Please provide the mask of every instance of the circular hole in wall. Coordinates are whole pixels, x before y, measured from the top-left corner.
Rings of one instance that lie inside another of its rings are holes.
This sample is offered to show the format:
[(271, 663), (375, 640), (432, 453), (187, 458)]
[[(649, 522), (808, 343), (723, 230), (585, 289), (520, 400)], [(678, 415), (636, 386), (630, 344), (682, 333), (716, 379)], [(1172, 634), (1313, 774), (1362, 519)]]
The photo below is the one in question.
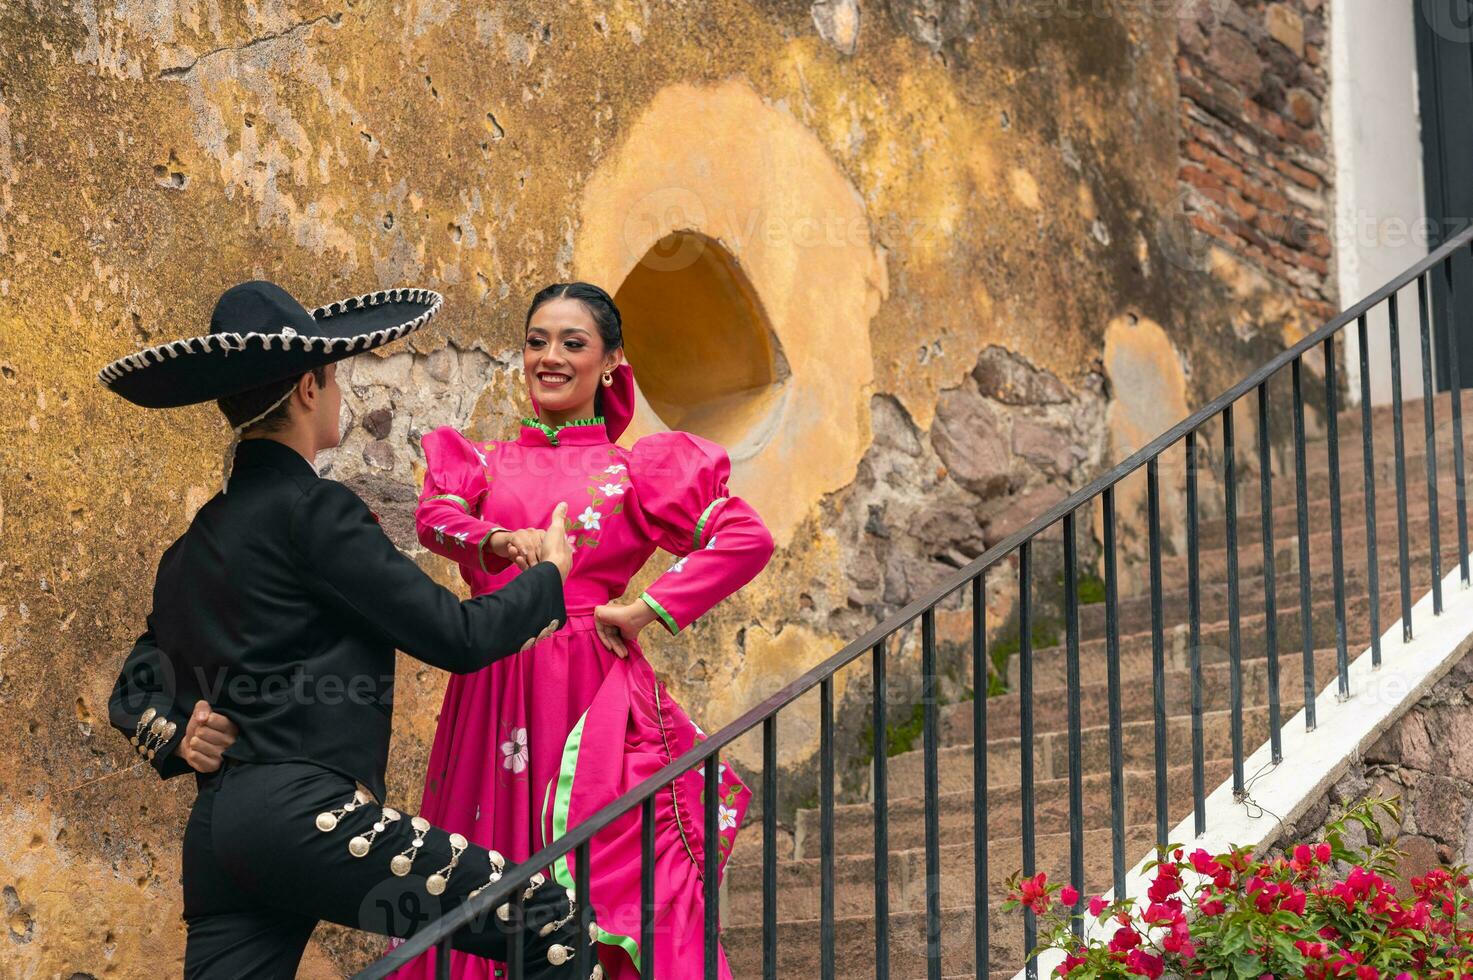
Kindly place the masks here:
[(694, 231), (678, 231), (656, 241), (614, 294), (625, 325), (625, 347), (644, 400), (668, 428), (690, 432), (718, 442), (734, 452), (762, 439), (763, 421), (771, 415), (789, 375), (786, 359), (751, 284), (733, 256), (719, 241)]

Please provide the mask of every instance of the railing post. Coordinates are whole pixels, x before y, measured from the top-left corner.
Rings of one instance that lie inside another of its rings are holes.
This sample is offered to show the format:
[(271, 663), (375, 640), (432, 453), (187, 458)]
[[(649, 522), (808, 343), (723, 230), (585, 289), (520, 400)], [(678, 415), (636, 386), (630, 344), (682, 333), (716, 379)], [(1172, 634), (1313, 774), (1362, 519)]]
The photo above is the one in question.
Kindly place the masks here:
[(1402, 394), (1402, 378), (1397, 295), (1394, 293), (1388, 297), (1388, 310), (1393, 403), (1394, 454), (1398, 525), (1398, 548), (1403, 642), (1410, 642), (1413, 636), (1407, 508), (1406, 470)]
[(1325, 339), (1322, 351), (1325, 363), (1327, 446), (1329, 474), (1330, 515), (1332, 567), (1337, 663), (1337, 695), (1340, 700), (1349, 699), (1349, 662), (1348, 657), (1342, 526), (1340, 469), (1338, 434), (1338, 385), (1337, 362), (1333, 335)]
[(1470, 584), (1468, 529), (1466, 502), (1466, 485), (1463, 437), (1460, 373), (1460, 359), (1457, 332), (1454, 273), (1454, 256), (1450, 255), (1443, 261), (1446, 290), (1448, 367), (1449, 373), (1455, 484), (1456, 515), (1458, 532), (1460, 573), (1462, 583), (1466, 586)]
[(821, 937), (822, 949), (821, 974), (822, 980), (835, 980), (834, 947), (835, 949), (834, 813), (833, 681), (831, 676), (824, 679), (820, 685), (821, 716), (820, 721), (820, 858), (821, 880)]
[(1117, 899), (1125, 897), (1125, 818), (1123, 736), (1122, 722), (1118, 606), (1118, 585), (1115, 500), (1113, 486), (1105, 489), (1102, 495), (1103, 506), (1106, 618), (1107, 678), (1109, 722), (1109, 738), (1113, 889)]
[(1260, 480), (1262, 579), (1264, 591), (1265, 643), (1269, 708), (1269, 734), (1272, 762), (1279, 763), (1283, 758), (1282, 752), (1280, 686), (1274, 534), (1274, 506), (1272, 492), (1272, 463), (1269, 421), (1268, 381), (1257, 388), (1258, 410), (1258, 449)]
[(1199, 565), (1198, 471), (1196, 431), (1192, 430), (1185, 435), (1187, 533), (1188, 545), (1189, 643), (1191, 698), (1192, 776), (1194, 806), (1194, 830), (1197, 838), (1206, 832), (1205, 815), (1203, 700), (1201, 665), (1201, 591)]
[(888, 810), (888, 731), (886, 642), (882, 640), (872, 648), (872, 671), (873, 705), (872, 729), (874, 846), (875, 850), (874, 877), (876, 980), (889, 980), (889, 859)]
[(940, 858), (939, 801), (938, 720), (937, 702), (938, 690), (934, 607), (929, 607), (921, 615), (922, 641), (924, 804), (926, 877), (925, 891), (928, 980), (941, 980)]
[(1245, 792), (1243, 729), (1243, 709), (1240, 617), (1239, 612), (1237, 526), (1236, 448), (1234, 431), (1233, 408), (1230, 404), (1222, 413), (1223, 458), (1226, 540), (1226, 565), (1228, 613), (1230, 732), (1233, 763), (1233, 789), (1235, 798), (1241, 799)]
[[(655, 921), (657, 910), (655, 891), (655, 819), (654, 797), (650, 796), (641, 803), (641, 843), (642, 855), (641, 880), (641, 969), (651, 977), (656, 976)], [(764, 859), (763, 880), (764, 902), (764, 946), (770, 934), (775, 941), (775, 851), (769, 852), (775, 838), (775, 832), (764, 834)], [(775, 813), (775, 788), (770, 796), (764, 787), (764, 824), (768, 823), (768, 812)], [(764, 766), (764, 783), (773, 769)], [(764, 736), (769, 723), (776, 719), (773, 715), (764, 724)], [(772, 921), (769, 926), (769, 907)]]
[[(704, 952), (705, 980), (719, 980), (719, 843), (719, 779), (718, 756), (714, 754), (706, 758), (704, 765), (704, 824), (705, 844), (703, 857), (704, 927)], [(824, 956), (833, 955), (830, 949), (825, 951)]]
[[(1068, 732), (1068, 772), (1070, 883), (1080, 891), (1080, 899), (1075, 906), (1075, 913), (1079, 912), (1085, 892), (1083, 838), (1081, 679), (1080, 672), (1080, 629), (1078, 605), (1076, 516), (1070, 511), (1063, 518), (1066, 631), (1066, 668)], [(1083, 937), (1083, 921), (1076, 918), (1072, 926), (1077, 937)]]
[(1317, 723), (1315, 705), (1316, 696), (1310, 556), (1310, 537), (1307, 490), (1308, 485), (1304, 404), (1302, 381), (1302, 358), (1295, 358), (1291, 367), (1293, 398), (1293, 425), (1296, 479), (1296, 504), (1300, 598), (1300, 624), (1304, 707), (1307, 730), (1313, 731)]
[(1437, 483), (1437, 457), (1435, 407), (1435, 389), (1433, 385), (1430, 325), (1430, 309), (1427, 277), (1425, 273), (1417, 279), (1423, 391), (1424, 427), (1426, 442), (1425, 461), (1432, 574), (1432, 591), (1434, 615), (1441, 615), (1443, 608), (1438, 488)]
[(1367, 317), (1362, 313), (1357, 322), (1360, 368), (1365, 520), (1367, 547), (1367, 566), (1372, 665), (1377, 668), (1381, 665), (1380, 594), (1377, 540), (1375, 467), (1372, 402)]
[(452, 946), (450, 937), (446, 936), (437, 943), (435, 949), (435, 967), (437, 980), (451, 980), (451, 962)]
[[(509, 935), (507, 968), (508, 980), (524, 980), (524, 961), (525, 951), (519, 938), (525, 926), (524, 889), (519, 886), (513, 893), (509, 901), (508, 933)], [(438, 980), (445, 980), (449, 976), (448, 972)], [(448, 938), (443, 944), (448, 950)]]
[(574, 899), (576, 903), (577, 939), (575, 943), (575, 975), (580, 978), (589, 976), (592, 970), (594, 955), (590, 944), (586, 941), (590, 926), (594, 921), (589, 897), (591, 890), (590, 846), (587, 842), (576, 847), (574, 862), (575, 882)]
[[(988, 862), (988, 822), (987, 709), (989, 678), (986, 633), (985, 571), (971, 579), (972, 621), (973, 725), (974, 839), (975, 950), (974, 963), (978, 976), (986, 976), (990, 970), (990, 900)], [(877, 969), (876, 980), (884, 980), (885, 976)]]
[[(777, 713), (763, 719), (763, 931), (763, 975), (766, 980), (774, 980), (777, 974), (777, 862), (776, 849), (778, 798), (777, 777)], [(646, 920), (652, 924), (653, 916), (653, 875), (651, 866), (651, 877), (647, 898)], [(644, 802), (650, 821), (650, 848), (653, 853), (653, 799)], [(879, 852), (876, 861), (883, 865), (888, 852)]]
[[(1028, 878), (1035, 874), (1035, 836), (1033, 683), (1031, 580), (1031, 540), (1026, 540), (1018, 548), (1020, 644), (1019, 655), (1020, 779), (1020, 805), (1023, 875)], [(1038, 980), (1038, 964), (1031, 952), (1037, 944), (1037, 923), (1032, 909), (1024, 909), (1024, 946), (1030, 953), (1025, 964), (1026, 980)], [(936, 980), (940, 977), (939, 963), (931, 980)]]
[(1153, 669), (1153, 743), (1155, 770), (1156, 843), (1163, 845), (1168, 844), (1169, 822), (1168, 764), (1166, 734), (1167, 717), (1166, 710), (1164, 624), (1161, 546), (1161, 516), (1158, 460), (1154, 458), (1147, 463), (1148, 507), (1148, 537), (1150, 572), (1152, 661)]

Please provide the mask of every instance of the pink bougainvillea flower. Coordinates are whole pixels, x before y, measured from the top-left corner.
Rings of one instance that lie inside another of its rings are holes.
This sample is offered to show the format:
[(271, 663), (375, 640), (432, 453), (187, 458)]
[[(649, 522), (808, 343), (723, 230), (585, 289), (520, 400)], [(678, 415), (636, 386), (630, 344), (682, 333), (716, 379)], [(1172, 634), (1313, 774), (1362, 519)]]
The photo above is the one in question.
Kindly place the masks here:
[(1135, 974), (1157, 980), (1164, 972), (1164, 962), (1161, 957), (1156, 956), (1146, 953), (1139, 949), (1132, 949), (1127, 955), (1126, 962), (1127, 968)]
[(1044, 914), (1048, 909), (1050, 898), (1046, 885), (1046, 873), (1041, 872), (1031, 878), (1024, 878), (1020, 886), (1020, 904), (1040, 915)]

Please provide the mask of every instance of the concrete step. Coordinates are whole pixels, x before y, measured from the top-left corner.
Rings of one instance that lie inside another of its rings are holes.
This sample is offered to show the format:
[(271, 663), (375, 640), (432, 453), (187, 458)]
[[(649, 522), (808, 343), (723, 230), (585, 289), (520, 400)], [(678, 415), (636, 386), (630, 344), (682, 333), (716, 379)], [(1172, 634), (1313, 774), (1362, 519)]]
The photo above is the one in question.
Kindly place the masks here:
[[(777, 972), (780, 977), (819, 977), (823, 966), (821, 922), (816, 918), (779, 922), (777, 940)], [(864, 915), (835, 920), (833, 950), (837, 976), (850, 980), (876, 977), (874, 916)], [(905, 911), (889, 916), (889, 963), (891, 976), (926, 976), (928, 963), (925, 914)], [(975, 959), (976, 914), (972, 908), (943, 908), (941, 915), (941, 940), (939, 952), (943, 973), (973, 977), (979, 973)], [(760, 924), (727, 927), (721, 937), (734, 977), (762, 976), (762, 932)], [(1023, 919), (1020, 913), (992, 916), (989, 929), (990, 973), (992, 964), (1013, 964), (1022, 962)]]
[[(1021, 697), (1016, 691), (986, 699), (986, 739), (1013, 737), (1019, 732)], [(1268, 694), (1268, 663), (1261, 646), (1243, 649), (1242, 680), (1245, 705), (1267, 704)], [(965, 744), (973, 741), (973, 702), (965, 701), (942, 706), (939, 715), (941, 744)], [(1068, 700), (1059, 689), (1050, 687), (1048, 697), (1035, 697), (1033, 722), (1036, 734), (1068, 730)], [(1220, 710), (1229, 706), (1230, 666), (1225, 660), (1202, 665), (1203, 710)], [(1188, 669), (1172, 668), (1170, 659), (1164, 677), (1165, 706), (1167, 716), (1188, 713), (1191, 706), (1191, 674)], [(1080, 709), (1082, 728), (1108, 724), (1108, 685), (1101, 681), (1081, 686)], [(1121, 721), (1126, 723), (1150, 720), (1155, 713), (1152, 695), (1139, 696), (1139, 676), (1129, 677), (1130, 696), (1121, 698)], [(1298, 650), (1281, 652), (1279, 658), (1280, 695), (1302, 688), (1303, 656)], [(1331, 677), (1336, 667), (1336, 651), (1332, 648), (1316, 651), (1314, 658), (1316, 679)], [(1127, 680), (1122, 674), (1122, 691)]]
[[(1349, 415), (1342, 414), (1338, 426), (1340, 462), (1343, 470), (1350, 468), (1359, 474), (1363, 459), (1362, 428), (1357, 410)], [(1419, 401), (1414, 407), (1409, 403), (1403, 417), (1404, 452), (1408, 471), (1425, 456), (1427, 440), (1422, 408)], [(1372, 454), (1376, 463), (1389, 469), (1394, 463), (1394, 432), (1392, 415), (1388, 414), (1372, 425)], [(1434, 408), (1435, 443), (1440, 464), (1444, 459), (1451, 465), (1454, 443), (1449, 405), (1443, 402)], [(1306, 441), (1306, 469), (1313, 477), (1328, 473), (1328, 432), (1322, 432)], [(1473, 459), (1473, 402), (1465, 391), (1463, 420), (1465, 457)], [(1257, 440), (1256, 426), (1239, 436), (1240, 449), (1256, 456)], [(1291, 461), (1292, 448), (1283, 458)]]
[[(1152, 669), (1152, 642), (1149, 633), (1134, 633), (1120, 638), (1121, 677), (1149, 686)], [(1064, 690), (1066, 686), (1066, 651), (1062, 645), (1036, 650), (1033, 655), (1035, 693)], [(1350, 657), (1357, 656), (1370, 642), (1368, 597), (1351, 595), (1346, 602), (1347, 648)], [(1106, 638), (1097, 635), (1081, 641), (1080, 662), (1082, 683), (1090, 685), (1106, 682), (1107, 673)], [(1204, 664), (1224, 662), (1229, 658), (1229, 627), (1227, 623), (1204, 623), (1201, 630), (1201, 659)], [(1311, 606), (1310, 637), (1317, 647), (1334, 642), (1336, 626), (1334, 599), (1328, 595)], [(1298, 604), (1288, 609), (1280, 608), (1275, 616), (1277, 645), (1281, 654), (1303, 648)], [(1177, 624), (1166, 629), (1165, 642), (1168, 667), (1180, 670), (1190, 666), (1189, 631), (1187, 624)], [(1245, 659), (1266, 648), (1266, 617), (1261, 613), (1240, 616), (1241, 646)], [(1380, 605), (1380, 626), (1383, 631), (1400, 617), (1399, 589), (1394, 579), (1389, 584), (1383, 581)], [(1413, 603), (1430, 587), (1430, 576), (1424, 572), (1412, 576)], [(1017, 691), (1019, 683), (1019, 656), (1013, 656), (1008, 663), (1008, 689)]]
[[(1252, 483), (1240, 486), (1237, 533), (1240, 546), (1258, 545), (1261, 540), (1262, 524), (1257, 502), (1259, 490), (1255, 477)], [(1274, 532), (1276, 542), (1286, 533), (1293, 534), (1297, 524), (1297, 503), (1293, 495), (1293, 480), (1283, 480), (1283, 488), (1275, 487)], [(1417, 469), (1408, 468), (1406, 479), (1408, 516), (1426, 518), (1430, 511), (1426, 488), (1426, 474), (1420, 462)], [(1383, 481), (1378, 478), (1376, 487), (1375, 514), (1378, 525), (1394, 527), (1397, 517), (1397, 497), (1393, 474)], [(1362, 479), (1351, 485), (1342, 484), (1341, 505), (1342, 521), (1347, 525), (1352, 521), (1364, 525), (1365, 503)], [(1306, 512), (1311, 527), (1329, 527), (1331, 503), (1327, 484), (1315, 484), (1313, 494), (1306, 502)], [(1440, 467), (1438, 477), (1439, 517), (1456, 522), (1456, 484), (1450, 468)], [(1202, 547), (1222, 547), (1226, 541), (1226, 522), (1223, 516), (1200, 522)], [(1245, 492), (1253, 497), (1255, 503), (1251, 508), (1243, 501)]]
[[(836, 805), (834, 816), (834, 846), (836, 854), (871, 854), (874, 849), (874, 806), (870, 803)], [(1068, 833), (1069, 808), (1067, 779), (1036, 781), (1033, 815), (1037, 834)], [(924, 847), (924, 808), (922, 799), (891, 797), (887, 806), (889, 843), (893, 850)], [(974, 795), (971, 790), (940, 794), (937, 803), (941, 840), (964, 841), (975, 839)], [(1021, 799), (1017, 785), (990, 790), (984, 801), (989, 833), (993, 838), (1018, 836), (1021, 832)], [(1155, 817), (1155, 776), (1153, 771), (1131, 770), (1125, 773), (1126, 824), (1153, 824)], [(1110, 780), (1107, 773), (1095, 773), (1081, 778), (1083, 824), (1093, 829), (1108, 828), (1111, 814), (1109, 802)], [(1191, 766), (1180, 766), (1167, 769), (1168, 814), (1175, 822), (1192, 808)], [(821, 814), (817, 808), (797, 812), (797, 858), (813, 858), (819, 856)], [(1209, 790), (1231, 773), (1231, 759), (1208, 759), (1204, 766), (1204, 781)], [(761, 850), (748, 848), (745, 841), (732, 860), (761, 861)]]
[[(1366, 568), (1367, 537), (1363, 519), (1358, 515), (1342, 524), (1342, 552), (1346, 570)], [(1297, 576), (1298, 542), (1296, 527), (1276, 527), (1274, 541), (1276, 577)], [(1408, 516), (1409, 562), (1430, 564), (1431, 536), (1427, 516)], [(1311, 527), (1309, 542), (1311, 572), (1332, 567), (1333, 537), (1327, 521)], [(1450, 511), (1444, 511), (1439, 522), (1439, 547), (1444, 572), (1457, 564), (1458, 538), (1456, 523)], [(1227, 553), (1225, 547), (1199, 550), (1199, 579), (1205, 584), (1226, 579)], [(1376, 539), (1378, 566), (1384, 570), (1386, 561), (1395, 559), (1398, 554), (1398, 530), (1393, 510), (1391, 521), (1377, 525)], [(1240, 577), (1258, 576), (1263, 566), (1261, 543), (1246, 546), (1240, 544), (1238, 551)], [(1163, 555), (1162, 570), (1164, 583), (1187, 583), (1188, 556), (1184, 553)], [(1138, 580), (1146, 582), (1146, 563), (1142, 560)]]
[[(987, 787), (990, 792), (1019, 785), (1021, 768), (1020, 739), (1010, 738), (987, 742)], [(973, 788), (973, 748), (972, 744), (938, 747), (939, 793), (970, 792)], [(893, 798), (924, 797), (924, 750), (918, 749), (889, 758), (889, 789)], [(1034, 780), (1041, 781), (1068, 777), (1067, 733), (1055, 732), (1034, 738)], [(1124, 768), (1128, 770), (1154, 770), (1154, 725), (1150, 721), (1121, 725)], [(1081, 732), (1081, 766), (1085, 774), (1108, 773), (1110, 727), (1100, 725)], [(1204, 759), (1231, 757), (1231, 719), (1228, 710), (1203, 714)], [(1166, 728), (1167, 766), (1173, 767), (1191, 764), (1191, 716), (1169, 718)], [(1268, 738), (1267, 707), (1255, 706), (1243, 710), (1243, 746), (1245, 756)], [(1301, 693), (1286, 691), (1282, 708), (1286, 721), (1301, 707)]]
[[(1451, 392), (1441, 392), (1434, 395), (1433, 411), (1439, 439), (1451, 440)], [(1358, 442), (1362, 428), (1362, 408), (1357, 405), (1344, 407), (1336, 419), (1342, 440), (1353, 436)], [(1394, 417), (1394, 407), (1390, 404), (1373, 406), (1371, 411), (1373, 436), (1378, 445), (1383, 435), (1390, 440)], [(1419, 398), (1403, 401), (1403, 418), (1409, 441), (1413, 431), (1419, 434), (1424, 433), (1423, 412), (1423, 401)], [(1465, 389), (1461, 394), (1465, 438), (1473, 440), (1473, 393)]]
[[(1297, 607), (1300, 598), (1301, 580), (1294, 562), (1297, 557), (1292, 542), (1287, 553), (1281, 552), (1282, 562), (1275, 562), (1274, 595), (1278, 608)], [(1120, 597), (1117, 608), (1119, 628), (1124, 633), (1145, 632), (1151, 628), (1152, 603), (1148, 588), (1134, 594)], [(1200, 616), (1203, 623), (1226, 620), (1229, 609), (1229, 590), (1224, 569), (1224, 574), (1201, 578), (1200, 597)], [(1163, 574), (1162, 617), (1164, 624), (1186, 623), (1190, 615), (1190, 591), (1182, 583), (1184, 578), (1168, 579)], [(1260, 573), (1261, 560), (1251, 573), (1239, 568), (1238, 597), (1240, 612), (1260, 611), (1264, 608), (1265, 580)], [(1368, 588), (1366, 553), (1362, 551), (1344, 556), (1342, 577), (1347, 595), (1365, 594)], [(1325, 559), (1317, 564), (1311, 558), (1309, 594), (1312, 599), (1333, 598), (1335, 576), (1331, 562)], [(1106, 607), (1104, 603), (1093, 603), (1079, 608), (1081, 635), (1101, 635), (1106, 627)], [(1393, 535), (1393, 547), (1377, 551), (1377, 566), (1380, 586), (1398, 582), (1399, 558)], [(1425, 542), (1413, 542), (1422, 545), (1420, 552), (1408, 551), (1409, 567), (1426, 564), (1430, 570), (1430, 551)]]
[[(821, 915), (821, 861), (813, 859), (778, 862), (776, 896), (779, 922), (816, 918)], [(835, 916), (840, 918), (871, 914), (874, 908), (875, 862), (873, 853), (834, 856)], [(887, 869), (890, 912), (925, 912), (927, 874), (923, 847), (891, 851)], [(975, 908), (974, 874), (975, 848), (971, 840), (943, 843), (939, 848), (941, 906), (955, 908)], [(728, 866), (723, 922), (730, 926), (760, 925), (762, 909), (762, 874), (759, 865)], [(994, 907), (1006, 898), (1005, 880), (1022, 868), (1022, 838), (992, 838), (988, 850), (989, 907)], [(1084, 832), (1085, 894), (1097, 893), (1109, 887), (1112, 865), (1111, 832), (1108, 828)], [(1070, 850), (1068, 834), (1039, 834), (1035, 841), (1035, 871), (1047, 872), (1050, 881), (1064, 882), (1069, 880)], [(1138, 853), (1154, 844), (1154, 825), (1126, 828), (1127, 861), (1132, 863)]]
[[(1239, 495), (1238, 539), (1240, 547), (1246, 544), (1257, 545), (1261, 538), (1262, 523), (1259, 511), (1259, 490), (1255, 477), (1251, 483), (1241, 484)], [(1275, 506), (1273, 512), (1273, 529), (1276, 542), (1286, 534), (1293, 535), (1297, 524), (1297, 506), (1292, 479), (1275, 482)], [(1311, 528), (1329, 528), (1331, 509), (1328, 485), (1312, 483), (1306, 504), (1306, 512)], [(1347, 528), (1353, 523), (1363, 525), (1365, 520), (1365, 503), (1362, 479), (1350, 485), (1342, 484), (1341, 515)], [(1374, 515), (1379, 526), (1395, 526), (1397, 497), (1392, 478), (1376, 482)], [(1407, 505), (1409, 517), (1425, 517), (1429, 511), (1424, 470), (1418, 468), (1407, 472)], [(1456, 484), (1449, 468), (1439, 467), (1438, 484), (1439, 516), (1456, 522)], [(1201, 520), (1199, 527), (1203, 548), (1216, 548), (1225, 545), (1226, 522), (1223, 514)]]

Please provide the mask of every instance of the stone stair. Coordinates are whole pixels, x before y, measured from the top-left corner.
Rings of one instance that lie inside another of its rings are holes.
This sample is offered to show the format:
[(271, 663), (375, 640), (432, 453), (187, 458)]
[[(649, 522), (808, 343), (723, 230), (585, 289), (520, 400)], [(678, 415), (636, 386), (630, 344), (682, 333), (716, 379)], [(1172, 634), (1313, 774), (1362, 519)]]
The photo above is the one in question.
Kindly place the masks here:
[[(942, 974), (975, 977), (985, 972), (973, 960), (978, 901), (972, 885), (975, 843), (972, 702), (939, 708)], [(988, 700), (986, 814), (988, 835), (989, 976), (1011, 977), (1023, 962), (1022, 917), (999, 912), (1006, 877), (1021, 868), (1019, 696), (1016, 655), (1009, 666), (1009, 692)], [(1123, 743), (1127, 866), (1142, 857), (1155, 841), (1155, 776), (1150, 595), (1146, 588), (1120, 598), (1121, 735)], [(926, 976), (923, 756), (919, 748), (888, 759), (890, 973), (897, 978)], [(1068, 704), (1063, 646), (1034, 649), (1034, 809), (1036, 867), (1056, 883), (1069, 881)], [(1080, 650), (1085, 881), (1076, 883), (1087, 896), (1111, 887), (1110, 755), (1104, 605), (1082, 606)], [(1221, 517), (1200, 523), (1204, 776), (1208, 792), (1231, 774), (1225, 522)], [(835, 958), (837, 975), (850, 979), (875, 975), (873, 802), (846, 801), (834, 812)], [(1268, 671), (1258, 475), (1251, 460), (1239, 467), (1238, 558), (1245, 756), (1268, 738)], [(1192, 811), (1191, 697), (1186, 555), (1163, 555), (1168, 824), (1173, 826)], [(797, 813), (790, 855), (777, 862), (778, 975), (808, 979), (821, 975), (820, 813), (805, 808)], [(1287, 725), (1305, 698), (1296, 511), (1292, 459), (1287, 470), (1273, 474), (1274, 568), (1282, 720)], [(1353, 659), (1369, 644), (1371, 627), (1360, 411), (1354, 408), (1339, 418), (1341, 491), (1348, 653)], [(1336, 661), (1328, 470), (1325, 442), (1308, 445), (1311, 592), (1310, 619), (1316, 693), (1334, 679)], [(726, 878), (723, 938), (736, 977), (762, 976), (760, 804), (750, 812), (751, 842), (737, 846)], [(1377, 408), (1373, 421), (1379, 615), (1382, 632), (1401, 616), (1391, 411)], [(1413, 602), (1431, 586), (1431, 549), (1421, 402), (1405, 405), (1409, 564)], [(1440, 549), (1443, 575), (1457, 564), (1457, 524), (1449, 404), (1446, 395), (1436, 398)], [(1239, 439), (1248, 456), (1257, 448), (1251, 419), (1242, 418)], [(1203, 483), (1203, 501), (1215, 494), (1220, 511), (1220, 488)]]

